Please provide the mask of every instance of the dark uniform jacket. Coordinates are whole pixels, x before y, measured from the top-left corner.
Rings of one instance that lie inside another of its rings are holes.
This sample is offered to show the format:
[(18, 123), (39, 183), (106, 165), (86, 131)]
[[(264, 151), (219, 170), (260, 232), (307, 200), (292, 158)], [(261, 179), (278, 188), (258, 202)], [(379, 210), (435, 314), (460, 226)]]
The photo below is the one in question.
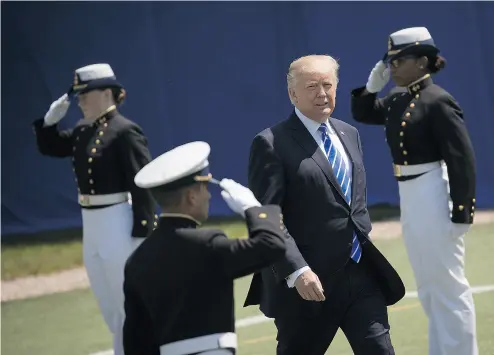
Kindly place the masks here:
[(393, 88), (385, 98), (377, 98), (375, 94), (360, 95), (366, 87), (358, 88), (352, 91), (351, 103), (352, 113), (355, 120), (366, 124), (385, 125), (386, 139), (395, 165), (414, 165), (444, 160), (448, 170), (451, 199), (453, 203), (452, 222), (469, 224), (473, 223), (475, 204), (476, 174), (476, 165), (473, 147), (465, 126), (462, 109), (452, 96), (447, 91), (432, 82), (431, 77), (427, 76), (405, 88)]
[(125, 302), (124, 347), (126, 355), (159, 355), (159, 347), (168, 343), (216, 333), (235, 332), (234, 305), (234, 279), (247, 275), (273, 262), (284, 255), (285, 249), (280, 210), (278, 206), (251, 207), (246, 212), (246, 221), (250, 239), (229, 240), (221, 230), (205, 229), (196, 229), (198, 224), (191, 217), (184, 215), (166, 215), (160, 218), (159, 226), (140, 246), (126, 262), (124, 286)]
[[(57, 125), (44, 127), (44, 118), (37, 119), (34, 124), (38, 148), (41, 154), (60, 158), (71, 157), (78, 187), (78, 193), (85, 195), (98, 195), (130, 191), (132, 199), (133, 219), (132, 237), (147, 237), (152, 231), (155, 226), (155, 202), (149, 191), (135, 186), (134, 179), (136, 173), (152, 159), (147, 146), (147, 140), (139, 126), (121, 115), (115, 108), (90, 124), (79, 123), (74, 129), (59, 131)], [(99, 208), (104, 206), (95, 206), (94, 208)]]

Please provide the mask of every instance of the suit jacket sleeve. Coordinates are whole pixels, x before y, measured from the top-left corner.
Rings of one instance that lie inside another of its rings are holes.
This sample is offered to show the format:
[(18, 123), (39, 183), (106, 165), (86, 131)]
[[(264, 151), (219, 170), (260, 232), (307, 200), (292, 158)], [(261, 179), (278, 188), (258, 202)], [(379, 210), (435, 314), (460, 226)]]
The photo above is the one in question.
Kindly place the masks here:
[(123, 330), (123, 346), (125, 355), (160, 355), (159, 347), (155, 341), (152, 330), (152, 322), (149, 314), (136, 291), (134, 291), (126, 276), (123, 287), (124, 295), (124, 308), (126, 316), (124, 321)]
[(369, 93), (365, 95), (361, 95), (365, 88), (364, 86), (353, 90), (351, 93), (351, 109), (353, 118), (358, 122), (366, 124), (381, 125), (385, 124), (386, 111), (385, 110), (385, 99), (377, 98), (377, 93)]
[[(257, 135), (253, 141), (250, 154), (248, 173), (248, 184), (255, 196), (263, 205), (274, 204), (282, 207), (285, 191), (285, 174), (282, 163), (277, 155), (271, 142), (261, 135)], [(270, 266), (277, 281), (282, 282), (292, 273), (307, 265), (307, 263), (300, 252), (293, 237), (289, 233), (285, 227), (285, 234), (286, 252), (284, 257)]]
[(260, 270), (268, 266), (285, 255), (285, 237), (282, 229), (281, 210), (279, 206), (273, 205), (259, 207), (252, 207), (245, 211), (246, 219), (249, 235), (248, 239), (229, 240), (222, 232), (214, 235), (210, 245), (217, 256), (219, 253), (220, 267), (225, 274), (230, 278), (239, 278)]
[(72, 130), (59, 131), (57, 124), (50, 126), (44, 126), (44, 119), (40, 118), (33, 122), (33, 127), (36, 137), (36, 141), (39, 152), (43, 155), (62, 158), (72, 156), (73, 147), (72, 138)]
[(142, 131), (136, 124), (122, 132), (120, 148), (120, 154), (124, 171), (124, 176), (126, 185), (131, 194), (132, 199), (133, 221), (133, 226), (132, 237), (144, 238), (148, 236), (154, 228), (157, 217), (155, 214), (155, 201), (151, 194), (150, 190), (137, 187), (134, 181), (135, 176), (145, 165), (151, 161), (151, 156), (147, 144), (147, 140)]
[(472, 224), (473, 220), (475, 205), (476, 179), (476, 165), (473, 147), (463, 119), (463, 114), (462, 110), (456, 101), (450, 96), (441, 96), (433, 105), (432, 111), (434, 135), (439, 143), (442, 156), (447, 166), (450, 189), (450, 195), (453, 203), (452, 218), (452, 222), (459, 223)]

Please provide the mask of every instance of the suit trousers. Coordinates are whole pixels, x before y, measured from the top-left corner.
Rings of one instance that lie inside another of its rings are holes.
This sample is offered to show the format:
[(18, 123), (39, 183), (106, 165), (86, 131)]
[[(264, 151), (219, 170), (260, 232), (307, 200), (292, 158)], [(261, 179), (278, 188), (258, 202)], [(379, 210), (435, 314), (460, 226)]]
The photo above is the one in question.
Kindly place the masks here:
[(113, 349), (115, 355), (123, 355), (123, 324), (125, 319), (123, 285), (125, 261), (144, 239), (131, 237), (133, 221), (132, 207), (127, 201), (113, 206), (96, 209), (82, 209), (83, 229), (83, 258), (91, 288), (97, 300), (99, 308), (106, 323), (113, 336)]
[[(324, 355), (340, 327), (350, 343), (355, 355), (391, 355), (395, 354), (390, 338), (387, 308), (383, 294), (369, 268), (364, 253), (358, 264), (351, 260), (337, 274), (332, 276), (330, 281), (322, 281), (326, 300), (322, 302), (306, 301), (312, 303), (308, 309), (313, 308), (308, 313), (292, 312), (288, 309), (274, 319), (278, 331), (277, 340), (277, 355)], [(294, 287), (290, 292), (297, 292)]]
[(476, 319), (474, 302), (472, 292), (464, 270), (465, 245), (464, 237), (469, 225), (454, 225), (450, 218), (449, 184), (446, 166), (436, 169), (411, 180), (399, 182), (401, 218), (404, 240), (417, 285), (418, 297), (429, 320), (429, 355), (478, 355), (478, 348), (476, 338)]

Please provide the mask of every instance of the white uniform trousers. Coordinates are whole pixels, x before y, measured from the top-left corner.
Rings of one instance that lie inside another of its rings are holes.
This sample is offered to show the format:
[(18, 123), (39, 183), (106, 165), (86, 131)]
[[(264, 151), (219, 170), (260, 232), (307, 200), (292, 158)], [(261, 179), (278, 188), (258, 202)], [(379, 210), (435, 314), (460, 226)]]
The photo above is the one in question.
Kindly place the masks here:
[(96, 209), (82, 209), (83, 231), (83, 258), (90, 284), (98, 303), (102, 316), (113, 336), (113, 347), (115, 355), (123, 355), (123, 325), (125, 316), (123, 286), (125, 261), (144, 239), (131, 237), (133, 222), (132, 208), (128, 201), (108, 207)]
[(417, 285), (419, 299), (428, 318), (429, 332), (429, 355), (478, 355), (478, 349), (476, 339), (476, 319), (472, 292), (464, 271), (464, 258), (465, 252), (464, 237), (469, 225), (455, 225), (450, 218), (451, 202), (449, 196), (449, 185), (446, 165), (443, 165), (412, 180), (399, 182), (401, 218), (404, 240)]

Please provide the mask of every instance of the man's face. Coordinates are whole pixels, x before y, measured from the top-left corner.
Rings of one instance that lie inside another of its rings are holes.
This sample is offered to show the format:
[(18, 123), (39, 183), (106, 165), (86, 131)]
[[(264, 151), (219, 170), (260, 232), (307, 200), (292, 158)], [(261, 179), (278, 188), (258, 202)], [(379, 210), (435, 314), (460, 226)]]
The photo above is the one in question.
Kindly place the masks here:
[(295, 83), (293, 87), (289, 89), (289, 93), (295, 106), (306, 116), (318, 122), (323, 122), (327, 120), (335, 108), (336, 96), (336, 79), (333, 71), (329, 63), (316, 61), (305, 66), (295, 75)]

